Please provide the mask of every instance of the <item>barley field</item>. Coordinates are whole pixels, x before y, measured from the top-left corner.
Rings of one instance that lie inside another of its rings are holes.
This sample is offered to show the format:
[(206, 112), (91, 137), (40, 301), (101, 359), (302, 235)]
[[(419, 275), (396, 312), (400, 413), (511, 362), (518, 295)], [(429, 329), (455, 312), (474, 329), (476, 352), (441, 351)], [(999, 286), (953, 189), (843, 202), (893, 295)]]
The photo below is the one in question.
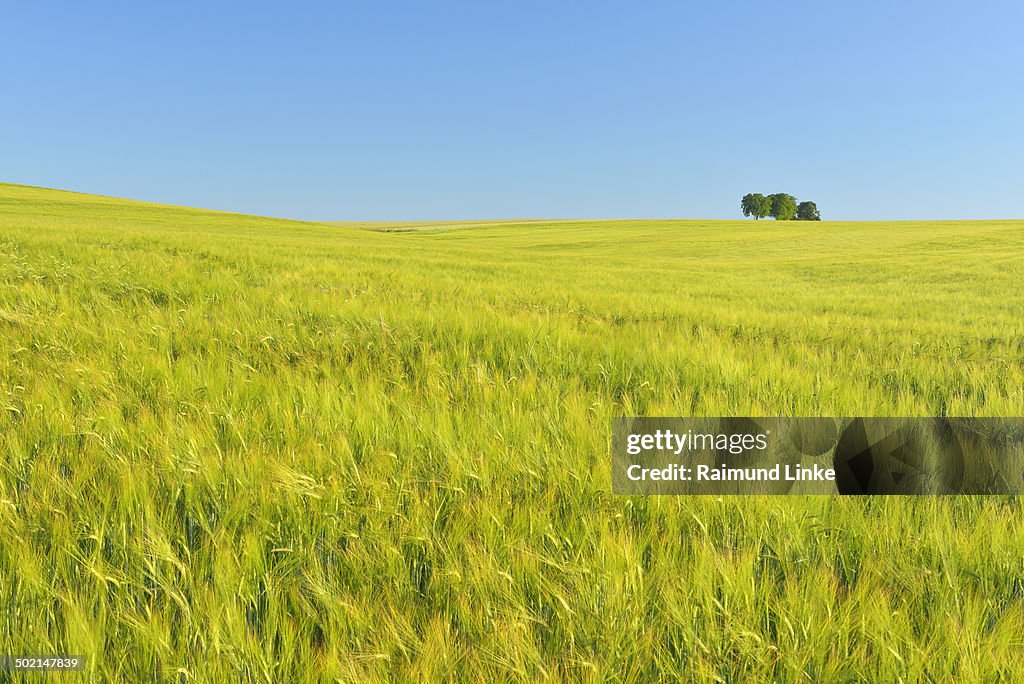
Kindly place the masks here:
[(821, 223), (749, 221), (547, 221), (414, 225), (309, 223), (148, 204), (14, 185), (0, 188), (0, 653), (81, 653), (88, 681), (212, 682), (395, 681), (984, 681), (1024, 678), (1024, 512), (1017, 498), (625, 497), (611, 495), (610, 420), (617, 415), (917, 415), (1016, 416), (1024, 413), (1024, 222)]

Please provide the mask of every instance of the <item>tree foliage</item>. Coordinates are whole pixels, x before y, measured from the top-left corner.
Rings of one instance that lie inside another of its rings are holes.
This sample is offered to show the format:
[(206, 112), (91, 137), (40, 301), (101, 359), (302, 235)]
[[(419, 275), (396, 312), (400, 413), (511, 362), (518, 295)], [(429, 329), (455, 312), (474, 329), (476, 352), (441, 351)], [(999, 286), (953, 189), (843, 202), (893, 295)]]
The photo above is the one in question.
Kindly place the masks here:
[(776, 193), (769, 196), (771, 203), (771, 216), (777, 220), (791, 220), (796, 217), (797, 207), (796, 198), (786, 193)]
[(760, 193), (749, 193), (742, 198), (741, 202), (741, 206), (744, 216), (753, 216), (755, 220), (771, 215), (771, 200)]
[(797, 207), (797, 211), (796, 216), (797, 220), (821, 221), (820, 213), (813, 201), (803, 201)]
[(748, 193), (741, 198), (741, 209), (744, 216), (752, 217), (756, 220), (770, 215), (777, 220), (802, 220), (821, 221), (820, 214), (815, 203), (811, 201), (805, 201), (798, 204), (795, 197), (786, 193), (775, 193), (766, 196), (760, 193)]

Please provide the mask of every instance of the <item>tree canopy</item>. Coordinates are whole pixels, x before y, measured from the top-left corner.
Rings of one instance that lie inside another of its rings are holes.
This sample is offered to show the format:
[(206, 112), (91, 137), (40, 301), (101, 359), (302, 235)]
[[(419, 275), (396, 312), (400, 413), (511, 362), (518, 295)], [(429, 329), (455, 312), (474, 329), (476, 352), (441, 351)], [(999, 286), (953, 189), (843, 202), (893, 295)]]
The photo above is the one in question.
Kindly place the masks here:
[(796, 198), (786, 193), (776, 193), (769, 196), (771, 201), (771, 216), (777, 220), (791, 220), (796, 217), (797, 207)]
[(803, 201), (797, 207), (797, 211), (796, 216), (797, 220), (821, 221), (820, 213), (813, 201)]
[(755, 220), (771, 215), (772, 204), (769, 198), (760, 193), (749, 193), (742, 198), (741, 202), (741, 206), (744, 216), (753, 216)]
[(810, 201), (805, 201), (798, 204), (795, 197), (787, 193), (775, 193), (766, 196), (760, 193), (748, 193), (741, 198), (741, 209), (744, 216), (752, 217), (756, 220), (769, 216), (778, 220), (802, 220), (821, 221), (820, 213), (815, 203)]

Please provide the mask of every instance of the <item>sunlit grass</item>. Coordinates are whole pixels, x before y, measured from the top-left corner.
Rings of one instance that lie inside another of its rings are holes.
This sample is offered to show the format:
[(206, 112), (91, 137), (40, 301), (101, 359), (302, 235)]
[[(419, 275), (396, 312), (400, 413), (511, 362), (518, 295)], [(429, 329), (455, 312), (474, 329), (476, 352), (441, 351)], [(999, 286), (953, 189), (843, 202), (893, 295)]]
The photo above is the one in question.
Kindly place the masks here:
[(1024, 674), (1024, 524), (1017, 499), (625, 498), (610, 495), (610, 419), (617, 415), (1021, 415), (1024, 411), (1024, 221), (877, 224), (661, 221), (453, 225), (394, 233), (158, 206), (0, 184), (0, 603), (0, 652), (81, 652), (96, 680), (292, 681), (402, 679), (654, 681), (668, 679), (886, 681), (1015, 679)]

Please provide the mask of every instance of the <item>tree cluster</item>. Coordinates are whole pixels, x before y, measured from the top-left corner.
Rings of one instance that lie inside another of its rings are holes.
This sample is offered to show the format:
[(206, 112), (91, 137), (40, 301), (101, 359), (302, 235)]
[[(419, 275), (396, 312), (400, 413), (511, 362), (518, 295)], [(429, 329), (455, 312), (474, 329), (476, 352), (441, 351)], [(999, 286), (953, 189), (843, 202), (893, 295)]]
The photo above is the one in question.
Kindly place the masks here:
[(805, 201), (798, 204), (795, 197), (786, 193), (774, 193), (766, 196), (760, 193), (750, 193), (743, 196), (741, 203), (741, 209), (745, 217), (752, 217), (756, 220), (770, 216), (777, 220), (802, 220), (821, 221), (820, 214), (814, 202)]

